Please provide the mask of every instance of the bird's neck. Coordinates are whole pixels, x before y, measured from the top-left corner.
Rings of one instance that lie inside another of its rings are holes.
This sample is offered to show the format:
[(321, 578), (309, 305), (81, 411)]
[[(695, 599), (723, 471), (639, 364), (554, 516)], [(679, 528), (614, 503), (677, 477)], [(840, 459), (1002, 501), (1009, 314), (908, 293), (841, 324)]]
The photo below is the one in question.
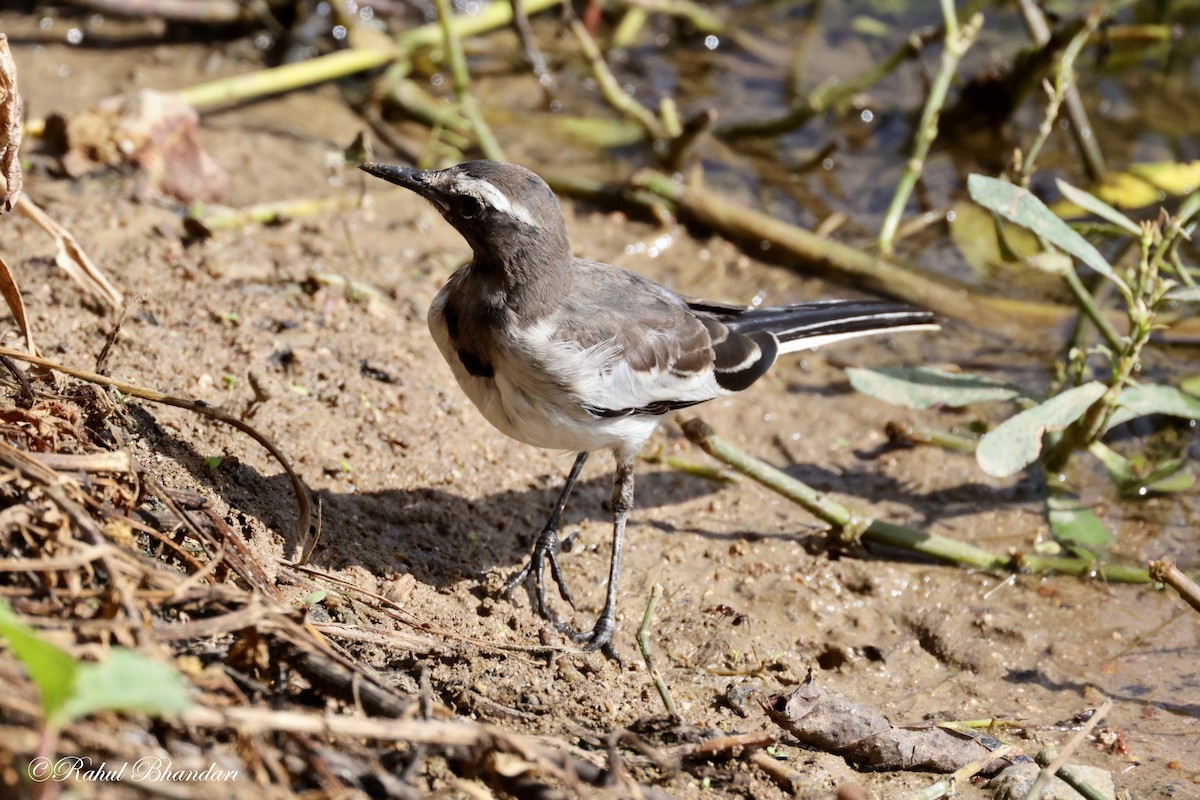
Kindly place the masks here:
[(474, 280), (487, 287), (487, 292), (494, 297), (503, 297), (503, 302), (518, 313), (546, 303), (567, 290), (571, 277), (570, 268), (573, 258), (567, 248), (545, 248), (544, 243), (531, 243), (527, 246), (513, 246), (500, 253), (494, 250), (483, 252), (477, 248), (470, 269)]

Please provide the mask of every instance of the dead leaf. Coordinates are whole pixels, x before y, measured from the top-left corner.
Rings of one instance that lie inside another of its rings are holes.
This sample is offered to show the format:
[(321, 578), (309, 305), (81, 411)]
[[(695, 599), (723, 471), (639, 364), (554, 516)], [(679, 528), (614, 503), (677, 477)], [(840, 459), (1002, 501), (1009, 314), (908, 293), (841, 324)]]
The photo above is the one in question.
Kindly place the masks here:
[[(806, 745), (841, 756), (851, 763), (877, 769), (952, 772), (973, 761), (987, 759), (989, 748), (974, 738), (936, 726), (913, 728), (894, 726), (874, 707), (853, 701), (816, 684), (810, 673), (804, 682), (792, 690), (773, 695), (763, 704), (768, 717)], [(1005, 767), (1004, 763), (990, 764), (984, 774), (992, 774)]]
[(11, 210), (21, 195), (23, 181), (19, 157), (22, 132), (22, 102), (17, 90), (16, 68), (10, 52), (6, 35), (0, 32), (0, 214)]
[(69, 175), (78, 176), (102, 168), (133, 166), (145, 176), (147, 190), (185, 202), (218, 200), (228, 185), (229, 176), (204, 149), (198, 135), (199, 116), (178, 94), (144, 89), (133, 95), (106, 98), (91, 109), (74, 115), (64, 122), (65, 143), (62, 164)]
[(93, 263), (71, 233), (54, 220), (26, 196), (17, 208), (40, 227), (54, 237), (57, 246), (56, 263), (78, 283), (112, 309), (119, 309), (124, 303), (122, 294)]
[(28, 352), (33, 355), (38, 355), (32, 332), (27, 317), (22, 295), (17, 284), (15, 277), (4, 260), (0, 257), (0, 292), (13, 315), (22, 334), (26, 340)]

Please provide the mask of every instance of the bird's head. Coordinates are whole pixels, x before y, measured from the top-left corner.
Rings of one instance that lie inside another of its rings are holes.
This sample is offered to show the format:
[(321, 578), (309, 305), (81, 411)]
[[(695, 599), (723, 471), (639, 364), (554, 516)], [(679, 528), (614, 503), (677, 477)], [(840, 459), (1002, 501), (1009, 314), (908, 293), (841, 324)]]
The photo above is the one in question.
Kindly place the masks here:
[(423, 170), (407, 167), (370, 163), (360, 165), (360, 169), (412, 191), (429, 201), (474, 249), (476, 263), (491, 264), (510, 270), (531, 262), (548, 263), (569, 262), (571, 255), (565, 224), (556, 196), (545, 182), (532, 171), (514, 164), (483, 160), (465, 162), (443, 170)]

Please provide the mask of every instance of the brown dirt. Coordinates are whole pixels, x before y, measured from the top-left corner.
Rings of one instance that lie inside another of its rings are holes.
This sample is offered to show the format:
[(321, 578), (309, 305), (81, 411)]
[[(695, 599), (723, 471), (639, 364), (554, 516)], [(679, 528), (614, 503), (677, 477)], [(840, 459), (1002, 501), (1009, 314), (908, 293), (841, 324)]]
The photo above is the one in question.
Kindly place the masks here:
[[(1105, 723), (1124, 733), (1128, 754), (1088, 742), (1074, 760), (1116, 772), (1118, 786), (1139, 797), (1200, 797), (1200, 696), (1196, 616), (1185, 616), (1142, 638), (1176, 613), (1175, 599), (1146, 587), (1112, 586), (1068, 578), (1006, 577), (913, 562), (890, 552), (831, 554), (821, 524), (752, 482), (721, 486), (648, 464), (639, 466), (637, 501), (622, 578), (617, 646), (624, 665), (576, 651), (537, 617), (523, 592), (512, 603), (494, 596), (503, 578), (521, 563), (570, 463), (570, 455), (534, 451), (493, 431), (458, 390), (426, 333), (424, 309), (467, 249), (434, 212), (415, 197), (271, 227), (252, 227), (185, 246), (176, 208), (135, 199), (135, 180), (110, 174), (69, 183), (34, 170), (25, 190), (76, 235), (131, 302), (107, 365), (112, 376), (241, 412), (251, 408), (256, 383), (266, 395), (249, 420), (286, 451), (323, 506), (324, 534), (311, 565), (322, 573), (399, 601), (447, 652), (343, 642), (354, 657), (408, 691), (425, 669), (436, 700), (462, 715), (599, 749), (610, 732), (664, 712), (632, 640), (653, 583), (665, 587), (650, 643), (685, 722), (705, 729), (778, 732), (752, 701), (742, 717), (721, 700), (730, 686), (763, 695), (798, 682), (812, 667), (822, 683), (907, 725), (948, 718), (1016, 720), (1035, 738), (1061, 745), (1070, 732), (1056, 726), (1110, 696), (1118, 702)], [(971, 420), (967, 413), (905, 412), (851, 393), (839, 365), (984, 361), (1004, 366), (1007, 350), (954, 325), (947, 333), (850, 345), (788, 362), (743, 397), (713, 402), (698, 411), (725, 436), (819, 488), (884, 519), (912, 523), (997, 550), (1029, 547), (1044, 531), (1033, 481), (991, 481), (965, 456), (928, 449), (886, 450), (882, 429), (895, 416), (942, 428)], [(144, 406), (155, 420), (127, 430), (129, 448), (165, 485), (200, 491), (251, 544), (295, 605), (316, 587), (330, 592), (311, 612), (315, 619), (399, 625), (363, 616), (351, 592), (281, 565), (296, 553), (295, 504), (277, 463), (242, 435), (181, 410)], [(204, 145), (232, 175), (229, 205), (360, 191), (361, 175), (326, 161), (363, 126), (335, 90), (324, 87), (205, 117)], [(576, 250), (641, 272), (684, 293), (738, 301), (763, 291), (772, 303), (847, 292), (744, 257), (730, 245), (579, 208), (567, 209)], [(235, 49), (158, 45), (121, 54), (25, 44), (13, 38), (29, 114), (77, 110), (101, 97), (135, 87), (174, 88), (244, 68)], [(51, 243), (23, 220), (2, 219), (4, 256), (19, 274), (42, 349), (58, 361), (90, 368), (112, 326), (53, 265)], [(600, 607), (608, 555), (611, 460), (601, 455), (588, 464), (567, 516), (567, 530), (580, 532), (562, 564), (578, 601), (575, 622), (589, 625)], [(858, 783), (875, 797), (902, 797), (933, 781), (925, 773), (858, 773), (839, 757), (798, 747), (784, 739), (777, 752), (806, 797), (830, 797), (839, 783)], [(661, 788), (680, 797), (779, 797), (783, 791), (746, 761), (703, 765), (670, 778)], [(379, 291), (373, 300), (313, 280), (316, 275), (343, 276)], [(669, 421), (656, 440), (671, 451), (702, 461)], [(431, 765), (418, 781), (432, 790), (450, 785), (448, 774)], [(666, 233), (672, 244), (656, 259), (636, 251)], [(12, 34), (31, 22), (0, 15)], [(961, 797), (984, 796), (965, 785)]]

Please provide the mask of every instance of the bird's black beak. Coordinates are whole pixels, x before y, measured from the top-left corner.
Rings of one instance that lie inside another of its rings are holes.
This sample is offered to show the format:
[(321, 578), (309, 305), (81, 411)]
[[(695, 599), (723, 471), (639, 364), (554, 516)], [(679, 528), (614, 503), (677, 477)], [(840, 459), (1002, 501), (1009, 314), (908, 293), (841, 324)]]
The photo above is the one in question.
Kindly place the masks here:
[(414, 192), (443, 209), (447, 208), (447, 204), (440, 191), (428, 182), (429, 171), (408, 167), (374, 163), (364, 163), (359, 165), (360, 169), (374, 176), (408, 189)]

